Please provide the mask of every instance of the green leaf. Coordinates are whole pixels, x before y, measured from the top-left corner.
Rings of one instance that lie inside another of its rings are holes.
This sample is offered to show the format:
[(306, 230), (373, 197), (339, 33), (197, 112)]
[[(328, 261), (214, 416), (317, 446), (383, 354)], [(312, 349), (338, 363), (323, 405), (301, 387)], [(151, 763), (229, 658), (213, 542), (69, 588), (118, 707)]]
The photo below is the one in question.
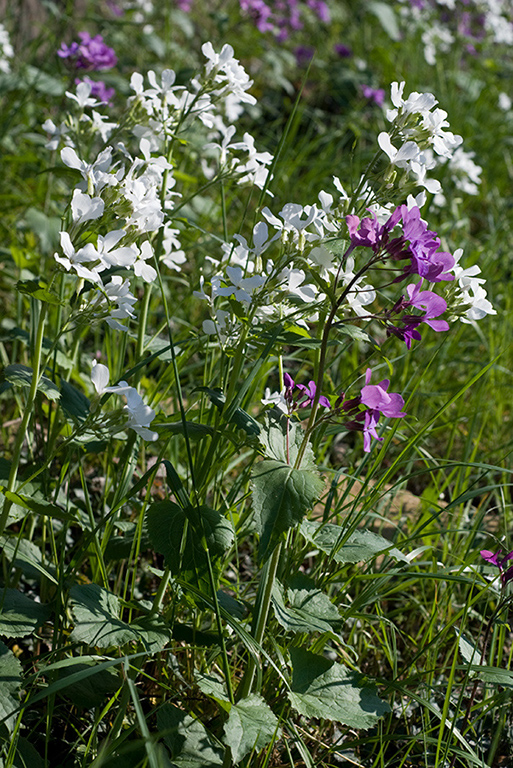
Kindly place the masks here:
[(83, 393), (68, 382), (61, 379), (60, 386), (60, 405), (66, 414), (81, 423), (85, 421), (89, 415), (90, 409), (90, 401)]
[(333, 631), (333, 624), (340, 623), (340, 616), (337, 609), (326, 595), (316, 588), (315, 583), (303, 574), (299, 574), (293, 582), (294, 586), (288, 589), (289, 608), (285, 604), (283, 588), (279, 582), (275, 582), (272, 595), (273, 608), (276, 619), (287, 631), (296, 632), (317, 632), (324, 633)]
[(223, 756), (224, 750), (217, 744), (201, 722), (186, 714), (186, 712), (173, 705), (168, 703), (158, 710), (157, 717), (158, 729), (171, 753), (172, 762), (179, 768), (212, 768), (223, 765)]
[(63, 668), (59, 670), (58, 679), (64, 681), (70, 676), (90, 669), (90, 674), (78, 680), (73, 679), (68, 687), (64, 688), (63, 692), (75, 705), (82, 708), (91, 709), (104, 703), (106, 697), (115, 693), (121, 686), (123, 682), (118, 670), (111, 668), (95, 670), (98, 661), (77, 659), (77, 662)]
[(195, 672), (194, 677), (199, 689), (206, 695), (215, 700), (226, 709), (230, 707), (230, 701), (226, 691), (226, 686), (221, 677), (214, 673), (206, 674)]
[(401, 39), (401, 35), (396, 16), (392, 7), (387, 3), (377, 0), (373, 0), (367, 4), (367, 9), (377, 17), (384, 30), (389, 36), (391, 40), (398, 41)]
[(305, 538), (317, 548), (329, 555), (338, 563), (353, 563), (370, 560), (379, 553), (389, 550), (388, 554), (404, 562), (409, 562), (407, 558), (387, 539), (370, 531), (360, 530), (354, 532), (347, 538), (345, 529), (335, 524), (323, 524), (315, 521), (305, 520), (301, 525), (300, 531)]
[(307, 469), (294, 469), (287, 464), (274, 460), (265, 459), (255, 467), (252, 474), (253, 486), (253, 502), (257, 532), (260, 537), (259, 554), (261, 559), (266, 559), (279, 542), (283, 534), (290, 528), (300, 523), (306, 513), (318, 500), (324, 488), (324, 482), (315, 471)]
[(14, 726), (16, 717), (15, 713), (20, 703), (18, 692), (21, 686), (22, 674), (22, 665), (6, 645), (0, 641), (0, 719), (11, 733)]
[(72, 605), (72, 612), (75, 619), (75, 626), (71, 634), (71, 639), (76, 642), (82, 642), (92, 646), (103, 648), (114, 646), (120, 646), (130, 642), (141, 642), (149, 653), (163, 648), (170, 638), (170, 631), (161, 618), (145, 616), (130, 624), (119, 619), (120, 603), (116, 595), (96, 584), (88, 584), (71, 587), (70, 594)]
[(76, 642), (83, 642), (93, 646), (104, 648), (123, 645), (135, 639), (133, 632), (128, 624), (119, 619), (120, 606), (118, 598), (109, 591), (96, 584), (74, 585), (70, 591), (72, 611), (75, 621), (75, 626), (71, 634), (71, 639)]
[(21, 570), (26, 576), (40, 580), (42, 575), (57, 586), (58, 583), (54, 575), (55, 571), (51, 566), (43, 566), (43, 560), (41, 551), (33, 542), (13, 536), (14, 537), (1, 537), (0, 544), (4, 555), (10, 560), (12, 565)]
[(74, 516), (62, 509), (56, 505), (37, 498), (15, 492), (9, 491), (3, 486), (0, 486), (0, 495), (6, 498), (22, 509), (31, 511), (41, 515), (63, 520), (75, 521)]
[[(302, 427), (298, 422), (290, 419), (283, 414), (275, 411), (270, 411), (265, 416), (265, 425), (260, 434), (259, 441), (263, 447), (266, 457), (294, 467), (300, 448), (303, 442), (304, 434)], [(315, 469), (314, 455), (310, 443), (308, 443), (298, 469)]]
[(389, 705), (378, 697), (374, 686), (365, 683), (365, 678), (360, 674), (349, 670), (342, 665), (300, 648), (292, 647), (290, 651), (293, 669), (291, 690), (288, 694), (292, 706), (299, 714), (309, 717), (332, 720), (353, 728), (367, 729), (375, 725), (379, 718), (390, 711)]
[(12, 764), (13, 768), (44, 768), (45, 764), (44, 761), (29, 740), (23, 737), (19, 737), (16, 746), (16, 753)]
[(263, 698), (257, 695), (250, 695), (231, 707), (228, 719), (224, 726), (225, 737), (224, 741), (230, 747), (234, 762), (238, 763), (253, 750), (259, 750), (268, 745), (278, 731), (278, 720)]
[[(6, 381), (10, 382), (13, 386), (22, 387), (30, 387), (32, 383), (33, 373), (33, 369), (29, 367), (19, 364), (13, 364), (8, 366), (4, 370), (4, 376)], [(61, 395), (58, 388), (47, 376), (41, 375), (36, 389), (41, 392), (51, 400), (58, 400)]]
[(34, 298), (52, 305), (60, 305), (64, 306), (64, 302), (60, 299), (58, 295), (48, 289), (46, 283), (41, 280), (26, 280), (16, 282), (16, 288), (20, 293), (31, 296)]
[(213, 564), (232, 544), (234, 539), (233, 525), (221, 513), (205, 505), (198, 507), (189, 506), (183, 508), (171, 501), (163, 501), (152, 504), (148, 510), (148, 532), (154, 548), (163, 555), (172, 574), (197, 585), (207, 584), (210, 590), (208, 556)]
[(9, 588), (0, 588), (0, 635), (12, 638), (22, 638), (36, 631), (46, 620), (50, 613), (48, 607), (37, 602), (15, 589)]

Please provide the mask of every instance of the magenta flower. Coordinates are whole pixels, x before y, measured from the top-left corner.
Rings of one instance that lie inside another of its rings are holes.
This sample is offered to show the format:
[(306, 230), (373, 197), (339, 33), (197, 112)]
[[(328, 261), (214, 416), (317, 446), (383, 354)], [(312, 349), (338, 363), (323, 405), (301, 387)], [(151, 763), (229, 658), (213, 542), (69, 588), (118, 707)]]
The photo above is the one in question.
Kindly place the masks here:
[(499, 568), (499, 571), (502, 585), (504, 586), (513, 579), (513, 566), (506, 567), (508, 562), (513, 559), (513, 551), (509, 552), (503, 557), (501, 557), (502, 551), (500, 550), (495, 553), (488, 550), (481, 550), (480, 554), (486, 562)]
[[(298, 408), (304, 408), (312, 405), (316, 395), (316, 385), (314, 381), (310, 381), (308, 385), (296, 384), (292, 378), (288, 373), (284, 373), (284, 377), (285, 391), (284, 396), (286, 401), (289, 405), (289, 412)], [(329, 409), (331, 408), (330, 402), (326, 397), (321, 395), (318, 402), (320, 406)], [(298, 389), (301, 393), (294, 395), (293, 390)]]
[(73, 65), (76, 69), (82, 69), (88, 71), (96, 71), (107, 70), (115, 66), (118, 61), (113, 49), (105, 44), (101, 35), (97, 35), (92, 38), (88, 32), (79, 32), (80, 43), (74, 42), (69, 46), (62, 43), (61, 48), (57, 51), (57, 55), (61, 58), (70, 59)]

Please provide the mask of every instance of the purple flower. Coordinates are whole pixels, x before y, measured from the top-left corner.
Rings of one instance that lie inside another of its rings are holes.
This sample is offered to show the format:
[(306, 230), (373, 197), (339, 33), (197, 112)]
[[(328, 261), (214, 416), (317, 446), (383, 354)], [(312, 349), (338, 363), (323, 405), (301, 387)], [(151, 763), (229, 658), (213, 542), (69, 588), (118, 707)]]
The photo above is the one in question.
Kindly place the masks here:
[(374, 103), (379, 107), (383, 106), (385, 98), (385, 93), (384, 89), (375, 89), (370, 86), (366, 85), (362, 85), (361, 87), (364, 98)]
[(333, 47), (335, 53), (341, 58), (348, 58), (352, 57), (353, 53), (351, 49), (347, 46), (341, 43), (335, 43)]
[(110, 69), (116, 65), (117, 59), (113, 49), (105, 44), (101, 35), (97, 35), (92, 38), (88, 32), (80, 32), (79, 36), (81, 43), (74, 42), (68, 47), (63, 43), (57, 53), (58, 57), (70, 59), (76, 69), (83, 69), (87, 71), (98, 71)]
[[(307, 386), (300, 384), (296, 384), (292, 378), (288, 373), (284, 373), (284, 377), (285, 391), (284, 395), (285, 399), (289, 405), (289, 411), (295, 410), (297, 407), (302, 408), (312, 406), (314, 400), (316, 395), (316, 385), (314, 381), (310, 381)], [(326, 397), (321, 395), (319, 398), (319, 405), (330, 410), (331, 406), (329, 401)], [(294, 395), (293, 390), (298, 389), (301, 394)], [(306, 400), (302, 398), (306, 396)]]
[(296, 59), (297, 66), (300, 67), (307, 65), (311, 60), (315, 53), (315, 49), (310, 46), (297, 46), (294, 51)]
[(191, 11), (193, 0), (176, 0), (176, 4), (179, 9), (183, 12), (188, 13)]
[(346, 216), (346, 220), (352, 245), (370, 247), (376, 252), (380, 249), (383, 237), (386, 233), (384, 225), (380, 224), (375, 214), (371, 217), (365, 218), (361, 220), (358, 216), (351, 214)]
[(503, 557), (501, 557), (502, 549), (494, 553), (488, 550), (481, 550), (480, 554), (486, 562), (499, 568), (500, 576), (502, 585), (505, 586), (507, 582), (513, 579), (513, 566), (506, 568), (508, 562), (513, 559), (513, 551), (509, 552)]
[(113, 99), (115, 95), (115, 89), (106, 86), (104, 82), (100, 80), (93, 80), (86, 76), (83, 80), (75, 79), (77, 85), (81, 82), (88, 82), (91, 86), (91, 90), (90, 95), (99, 101), (106, 104), (111, 105)]
[[(375, 385), (370, 384), (372, 372), (368, 367), (365, 378), (365, 385), (358, 397), (346, 400), (344, 394), (340, 395), (335, 404), (335, 408), (343, 413), (345, 418), (350, 420), (345, 421), (345, 427), (350, 430), (362, 431), (364, 439), (364, 452), (370, 452), (371, 446), (371, 438), (382, 441), (377, 432), (377, 426), (381, 415), (390, 418), (401, 418), (407, 414), (402, 411), (404, 401), (401, 395), (387, 392), (391, 381), (386, 379)], [(362, 406), (367, 407), (365, 411), (360, 410)]]
[(387, 333), (395, 335), (406, 343), (406, 347), (410, 350), (412, 341), (421, 339), (421, 335), (417, 329), (423, 322), (437, 332), (447, 331), (450, 325), (444, 320), (435, 319), (445, 312), (447, 308), (447, 304), (445, 300), (433, 292), (421, 290), (422, 281), (417, 284), (411, 284), (407, 286), (408, 300), (403, 296), (391, 310), (390, 315), (397, 314), (410, 307), (423, 311), (425, 315), (405, 315), (400, 318), (401, 327), (390, 325), (387, 329)]
[(319, 19), (320, 20), (325, 23), (329, 23), (331, 19), (329, 8), (324, 0), (307, 0), (307, 4), (316, 14)]

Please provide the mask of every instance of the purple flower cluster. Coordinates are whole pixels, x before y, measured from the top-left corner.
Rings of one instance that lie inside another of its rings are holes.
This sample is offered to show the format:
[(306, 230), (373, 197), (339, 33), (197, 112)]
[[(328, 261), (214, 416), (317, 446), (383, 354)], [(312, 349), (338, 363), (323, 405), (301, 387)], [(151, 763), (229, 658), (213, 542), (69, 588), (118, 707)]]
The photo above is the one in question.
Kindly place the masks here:
[(428, 290), (421, 291), (422, 281), (417, 284), (411, 284), (407, 286), (408, 300), (403, 296), (394, 306), (390, 312), (389, 317), (399, 314), (411, 307), (424, 312), (423, 316), (407, 314), (400, 318), (400, 326), (387, 323), (387, 333), (395, 335), (406, 343), (407, 349), (411, 348), (412, 340), (421, 340), (421, 334), (417, 329), (423, 322), (437, 332), (450, 330), (448, 321), (436, 319), (447, 310), (447, 302), (435, 293)]
[(513, 559), (513, 550), (502, 557), (502, 552), (500, 549), (498, 552), (494, 553), (488, 550), (483, 550), (479, 552), (485, 561), (499, 568), (500, 576), (503, 587), (510, 581), (513, 580), (513, 566), (507, 567), (508, 562)]
[[(346, 220), (352, 245), (369, 247), (377, 254), (384, 251), (395, 261), (408, 259), (410, 263), (405, 266), (401, 275), (395, 279), (399, 281), (411, 274), (416, 274), (430, 282), (449, 281), (455, 278), (450, 271), (456, 262), (450, 253), (439, 250), (441, 243), (436, 233), (429, 230), (425, 221), (421, 220), (419, 207), (415, 206), (409, 209), (405, 204), (397, 207), (385, 224), (381, 225), (375, 215), (361, 220), (355, 215), (347, 215)], [(402, 233), (391, 239), (392, 230), (402, 222)]]
[(80, 39), (80, 43), (73, 41), (69, 47), (63, 43), (57, 53), (60, 58), (69, 59), (76, 69), (82, 69), (88, 71), (102, 71), (107, 70), (115, 66), (118, 61), (113, 49), (105, 44), (101, 35), (92, 36), (86, 31), (77, 33)]
[[(407, 414), (402, 410), (405, 401), (400, 394), (388, 392), (390, 382), (387, 378), (374, 385), (370, 384), (373, 371), (368, 367), (365, 378), (365, 384), (358, 397), (346, 400), (344, 393), (339, 397), (335, 405), (336, 409), (343, 413), (345, 417), (351, 419), (345, 423), (346, 428), (363, 432), (365, 452), (370, 452), (371, 446), (371, 438), (382, 441), (377, 432), (377, 426), (381, 415), (387, 418), (401, 418)], [(364, 405), (366, 410), (361, 410)]]
[[(302, 15), (304, 11), (299, 0), (261, 0), (239, 0), (241, 10), (251, 16), (257, 29), (263, 33), (272, 32), (280, 43), (286, 40), (292, 32), (303, 28)], [(317, 16), (323, 23), (329, 23), (330, 17), (329, 8), (324, 0), (306, 0), (306, 4)]]
[[(312, 406), (316, 395), (316, 385), (314, 381), (309, 381), (308, 385), (296, 384), (289, 374), (285, 372), (284, 377), (285, 390), (284, 396), (288, 406), (289, 414), (298, 408), (304, 408)], [(330, 402), (326, 397), (321, 395), (318, 401), (320, 406), (329, 409), (331, 408)], [(299, 394), (294, 393), (295, 389), (299, 390)]]

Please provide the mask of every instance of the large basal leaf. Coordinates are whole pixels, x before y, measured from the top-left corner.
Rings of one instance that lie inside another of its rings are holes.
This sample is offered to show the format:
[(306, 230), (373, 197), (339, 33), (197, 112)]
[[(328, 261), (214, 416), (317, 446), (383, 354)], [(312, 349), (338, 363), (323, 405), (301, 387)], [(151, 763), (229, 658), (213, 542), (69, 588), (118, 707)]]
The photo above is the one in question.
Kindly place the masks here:
[(96, 584), (73, 586), (70, 592), (72, 607), (72, 612), (75, 619), (75, 626), (71, 634), (71, 639), (76, 642), (82, 642), (92, 646), (103, 648), (114, 646), (121, 646), (129, 642), (140, 642), (150, 652), (161, 649), (170, 638), (170, 633), (161, 620), (157, 618), (144, 617), (130, 624), (119, 619), (120, 607), (118, 598), (112, 593)]
[[(304, 440), (304, 431), (299, 423), (278, 412), (270, 411), (265, 417), (265, 425), (260, 434), (259, 441), (263, 447), (266, 458), (272, 459), (291, 466), (295, 466), (299, 450)], [(301, 460), (298, 469), (315, 469), (314, 456), (310, 443), (308, 443)]]
[(184, 711), (171, 704), (167, 704), (158, 710), (157, 719), (158, 729), (171, 753), (172, 763), (179, 768), (213, 768), (223, 765), (223, 757), (224, 751), (215, 741), (200, 721), (193, 718)]
[(48, 617), (50, 612), (46, 606), (33, 600), (24, 594), (15, 589), (9, 588), (0, 588), (0, 635), (12, 638), (22, 638), (36, 631)]
[(335, 721), (353, 728), (364, 729), (372, 727), (382, 716), (390, 711), (389, 705), (378, 697), (374, 686), (366, 683), (363, 676), (323, 657), (293, 646), (290, 650), (293, 672), (291, 690), (288, 694), (292, 707), (303, 716)]
[[(233, 411), (229, 419), (236, 427), (245, 431), (250, 436), (255, 436), (260, 434), (261, 426), (253, 417), (241, 408), (237, 407)], [(222, 412), (226, 403), (226, 397), (222, 390), (218, 388), (201, 387), (197, 387), (198, 390), (206, 393), (213, 404)]]
[(275, 582), (272, 595), (274, 613), (277, 620), (287, 631), (307, 633), (314, 632), (332, 632), (334, 628), (340, 621), (340, 616), (337, 609), (326, 595), (317, 589), (313, 581), (300, 573), (287, 592), (289, 605), (285, 604), (283, 587), (279, 582)]
[[(152, 504), (148, 511), (148, 530), (151, 542), (156, 550), (164, 555), (165, 560), (173, 575), (178, 576), (185, 581), (210, 588), (208, 577), (208, 555), (213, 563), (232, 545), (234, 538), (233, 525), (221, 513), (205, 505), (198, 507), (189, 506), (184, 509), (172, 501), (163, 501)], [(181, 543), (185, 534), (185, 546)]]
[(265, 459), (257, 465), (253, 471), (253, 504), (257, 531), (260, 537), (259, 554), (261, 559), (266, 559), (279, 542), (283, 534), (290, 528), (300, 523), (306, 513), (318, 500), (324, 488), (324, 483), (315, 470), (305, 469), (294, 469), (287, 464), (275, 460)]
[(77, 681), (70, 682), (69, 686), (63, 689), (63, 693), (78, 707), (89, 709), (99, 706), (105, 702), (105, 697), (112, 695), (120, 688), (123, 682), (118, 670), (112, 668), (96, 670), (97, 661), (77, 659), (77, 663), (65, 667), (59, 670), (58, 679), (64, 680), (72, 675), (88, 670), (90, 674)]
[(18, 694), (21, 685), (22, 675), (22, 668), (21, 664), (7, 646), (0, 642), (0, 718), (4, 723), (10, 732), (12, 731), (16, 717), (16, 709), (19, 707), (20, 701)]
[(346, 535), (343, 527), (333, 524), (324, 524), (314, 521), (305, 520), (301, 525), (301, 532), (305, 538), (317, 548), (331, 556), (338, 563), (353, 563), (370, 560), (379, 553), (389, 550), (388, 554), (401, 561), (408, 562), (407, 558), (387, 539), (375, 533), (364, 530), (355, 531), (344, 541)]
[(259, 750), (267, 746), (276, 734), (278, 729), (278, 720), (263, 698), (257, 695), (250, 695), (231, 707), (228, 719), (224, 726), (225, 737), (224, 741), (230, 747), (234, 763), (239, 762), (254, 749)]

